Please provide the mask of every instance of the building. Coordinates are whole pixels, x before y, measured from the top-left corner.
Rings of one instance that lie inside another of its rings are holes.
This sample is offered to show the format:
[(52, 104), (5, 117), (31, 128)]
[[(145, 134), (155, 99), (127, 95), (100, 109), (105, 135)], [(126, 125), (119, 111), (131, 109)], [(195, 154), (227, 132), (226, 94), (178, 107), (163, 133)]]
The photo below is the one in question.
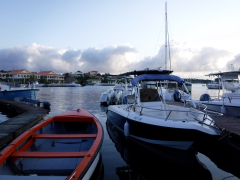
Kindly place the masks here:
[(76, 77), (80, 77), (84, 76), (84, 73), (80, 71), (78, 71), (73, 75)]
[(58, 81), (62, 81), (64, 80), (64, 76), (56, 73), (53, 71), (42, 71), (37, 74), (37, 79), (39, 80), (46, 79), (47, 81), (50, 80)]
[(87, 73), (84, 73), (84, 75), (89, 75), (87, 76), (93, 77), (97, 76), (98, 72), (99, 71), (91, 71)]
[(6, 80), (8, 74), (9, 77), (8, 73), (0, 72), (0, 80)]
[(31, 72), (25, 69), (18, 69), (20, 70), (15, 70), (11, 71), (8, 73), (0, 73), (0, 78), (4, 78), (9, 81), (11, 81), (11, 79), (15, 81), (16, 79), (19, 82), (25, 83), (25, 81), (31, 78), (33, 78), (35, 80), (44, 80), (44, 79), (48, 81), (50, 80), (59, 81), (64, 80), (64, 76), (58, 74), (53, 71), (42, 71), (38, 73), (36, 72)]
[(98, 72), (99, 71), (90, 71), (90, 75), (93, 76), (97, 76)]

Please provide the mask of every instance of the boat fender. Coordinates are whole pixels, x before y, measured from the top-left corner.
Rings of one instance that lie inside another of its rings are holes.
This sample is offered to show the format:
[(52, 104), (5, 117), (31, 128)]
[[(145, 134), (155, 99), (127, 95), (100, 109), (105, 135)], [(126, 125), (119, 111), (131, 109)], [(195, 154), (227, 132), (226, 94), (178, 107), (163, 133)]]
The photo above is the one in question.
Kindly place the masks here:
[(1, 88), (0, 86), (0, 90), (1, 92)]
[(209, 94), (203, 94), (202, 96), (201, 94), (200, 101), (210, 101), (211, 99)]
[(127, 137), (129, 136), (129, 124), (127, 120), (124, 125), (124, 136)]
[(180, 102), (181, 100), (181, 94), (177, 89), (176, 91), (175, 89), (174, 94), (173, 96), (175, 101)]
[(224, 105), (222, 105), (221, 108), (221, 113), (226, 113), (226, 109)]

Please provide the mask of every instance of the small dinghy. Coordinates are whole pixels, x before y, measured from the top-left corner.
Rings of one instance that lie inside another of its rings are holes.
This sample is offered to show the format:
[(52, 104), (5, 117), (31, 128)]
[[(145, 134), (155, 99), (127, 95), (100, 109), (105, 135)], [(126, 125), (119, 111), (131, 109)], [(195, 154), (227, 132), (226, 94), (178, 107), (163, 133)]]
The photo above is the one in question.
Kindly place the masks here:
[(103, 140), (103, 130), (99, 121), (87, 111), (81, 108), (81, 109), (72, 110), (43, 121), (27, 131), (17, 138), (4, 149), (0, 154), (0, 180), (12, 180), (19, 179), (17, 180), (38, 179), (36, 180), (45, 179), (61, 180), (66, 179), (70, 180), (81, 179), (90, 179), (101, 157), (100, 152)]

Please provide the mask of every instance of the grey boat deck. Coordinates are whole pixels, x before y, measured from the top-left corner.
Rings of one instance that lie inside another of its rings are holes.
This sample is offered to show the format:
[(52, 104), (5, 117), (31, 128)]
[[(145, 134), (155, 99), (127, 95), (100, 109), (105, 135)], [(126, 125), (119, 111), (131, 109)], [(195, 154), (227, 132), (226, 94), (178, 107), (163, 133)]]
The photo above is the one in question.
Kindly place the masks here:
[[(226, 114), (222, 115), (224, 116), (219, 116), (213, 117), (211, 116), (214, 120), (217, 125), (221, 128), (225, 128), (228, 131), (232, 133), (236, 134), (240, 136), (240, 118), (234, 117), (230, 115)], [(183, 108), (184, 104), (184, 103), (179, 102), (175, 102), (166, 100), (166, 103), (171, 105), (182, 106)], [(191, 107), (190, 105), (186, 105), (186, 107)], [(200, 107), (200, 111), (203, 111), (202, 107), (201, 109)]]

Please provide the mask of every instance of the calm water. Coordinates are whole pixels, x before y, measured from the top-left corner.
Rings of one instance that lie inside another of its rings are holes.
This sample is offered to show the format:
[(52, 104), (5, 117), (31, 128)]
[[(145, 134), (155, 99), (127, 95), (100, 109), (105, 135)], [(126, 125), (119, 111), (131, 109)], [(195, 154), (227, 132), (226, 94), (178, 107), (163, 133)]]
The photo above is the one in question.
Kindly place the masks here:
[[(166, 149), (166, 148), (155, 149), (153, 148), (143, 147), (144, 145), (126, 140), (116, 130), (111, 124), (106, 124), (107, 120), (106, 113), (106, 107), (101, 107), (99, 101), (101, 93), (109, 89), (107, 86), (87, 86), (83, 87), (64, 87), (40, 88), (37, 98), (43, 101), (49, 101), (51, 104), (51, 110), (45, 119), (47, 119), (56, 115), (76, 108), (81, 107), (87, 110), (98, 118), (102, 125), (104, 130), (104, 141), (101, 149), (104, 167), (104, 180), (125, 179), (130, 180), (137, 179), (139, 180), (150, 179), (225, 179), (234, 180), (240, 178), (240, 161), (234, 161), (234, 158), (228, 157), (229, 153), (224, 151), (215, 146), (211, 147), (205, 147), (201, 150), (192, 149), (186, 152)], [(213, 96), (218, 96), (218, 90), (207, 90), (206, 86), (202, 86), (201, 84), (193, 85), (192, 95), (193, 99), (198, 99), (203, 93), (207, 93)], [(0, 120), (6, 118), (0, 114)]]

